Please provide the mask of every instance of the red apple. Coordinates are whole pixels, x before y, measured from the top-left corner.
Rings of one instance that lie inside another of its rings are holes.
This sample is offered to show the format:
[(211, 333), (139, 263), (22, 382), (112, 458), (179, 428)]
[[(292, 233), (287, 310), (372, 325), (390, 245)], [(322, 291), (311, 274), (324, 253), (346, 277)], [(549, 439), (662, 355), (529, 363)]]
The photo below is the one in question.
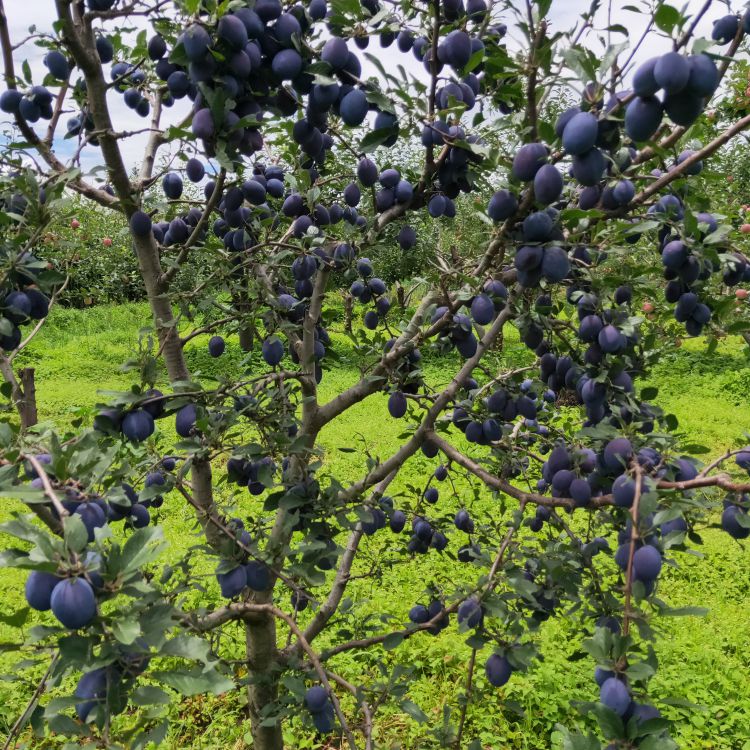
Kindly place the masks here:
[(80, 226), (80, 222), (76, 219), (72, 219), (70, 223), (71, 228), (75, 230), (79, 228)]
[(649, 301), (645, 301), (642, 306), (642, 308), (643, 312), (648, 313), (652, 313), (655, 309), (653, 304)]
[(750, 233), (750, 223), (743, 223), (740, 228), (740, 232), (746, 234)]
[(735, 291), (735, 296), (738, 300), (742, 300), (747, 299), (750, 294), (748, 290), (740, 288)]
[(107, 237), (106, 236), (103, 240), (103, 245), (106, 247), (111, 247), (113, 243), (111, 238)]

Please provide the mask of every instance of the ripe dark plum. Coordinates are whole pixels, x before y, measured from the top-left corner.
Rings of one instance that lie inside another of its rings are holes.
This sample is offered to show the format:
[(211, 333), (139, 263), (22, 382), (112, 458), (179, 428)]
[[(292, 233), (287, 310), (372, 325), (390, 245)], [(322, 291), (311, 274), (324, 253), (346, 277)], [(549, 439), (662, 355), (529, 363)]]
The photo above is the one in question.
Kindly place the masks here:
[(410, 225), (405, 225), (401, 227), (397, 236), (397, 240), (402, 250), (412, 249), (416, 244), (417, 239), (416, 232)]
[(545, 164), (537, 172), (534, 178), (534, 192), (536, 200), (543, 205), (549, 205), (555, 202), (560, 197), (563, 187), (563, 179), (561, 174), (555, 166), (550, 164)]
[(270, 337), (265, 339), (262, 345), (262, 356), (264, 360), (269, 366), (274, 367), (280, 363), (284, 355), (284, 347), (281, 341), (276, 337)]
[(175, 428), (178, 435), (186, 438), (192, 436), (195, 426), (197, 418), (197, 412), (196, 407), (192, 404), (187, 404), (178, 411), (175, 416)]
[(712, 58), (703, 53), (689, 56), (688, 60), (690, 71), (687, 85), (687, 89), (696, 96), (700, 96), (707, 97), (712, 95), (718, 86), (719, 80), (719, 72)]
[(48, 611), (51, 607), (51, 596), (54, 588), (62, 579), (54, 574), (42, 571), (32, 571), (27, 578), (25, 585), (25, 598), (30, 607), (38, 611)]
[(95, 537), (95, 529), (104, 526), (106, 522), (106, 516), (104, 510), (97, 504), (93, 502), (86, 502), (81, 504), (75, 509), (74, 513), (80, 517), (87, 530), (89, 542), (93, 541)]
[(603, 452), (603, 460), (605, 468), (610, 472), (615, 473), (621, 473), (623, 469), (627, 467), (633, 454), (632, 445), (627, 438), (615, 438), (607, 443)]
[(66, 578), (58, 583), (54, 588), (51, 595), (50, 603), (53, 614), (66, 628), (77, 629), (88, 625), (96, 615), (96, 599), (91, 585), (82, 578)]
[(541, 143), (535, 142), (522, 146), (515, 155), (512, 166), (512, 173), (515, 179), (524, 182), (531, 182), (540, 168), (547, 162), (548, 154), (547, 148)]
[(346, 94), (339, 105), (339, 112), (344, 123), (350, 126), (356, 126), (361, 124), (365, 119), (369, 110), (369, 106), (365, 93), (358, 89), (354, 89)]
[(739, 29), (739, 20), (738, 16), (734, 14), (730, 14), (717, 19), (713, 22), (712, 39), (726, 45), (735, 38)]
[(572, 155), (579, 155), (583, 154), (591, 149), (595, 146), (598, 134), (598, 121), (596, 117), (589, 112), (580, 112), (576, 114), (566, 123), (562, 133), (562, 143), (565, 150)]
[(490, 323), (495, 316), (495, 308), (493, 303), (489, 296), (485, 294), (479, 294), (472, 299), (471, 308), (471, 316), (475, 323), (482, 325), (486, 325)]
[(487, 660), (485, 664), (485, 673), (489, 683), (495, 687), (501, 687), (508, 682), (512, 674), (513, 670), (507, 657), (496, 654), (492, 654)]
[(271, 586), (272, 582), (270, 570), (263, 562), (252, 560), (245, 564), (244, 568), (246, 573), (247, 585), (255, 591), (267, 591)]
[(655, 78), (654, 73), (655, 66), (659, 59), (658, 57), (654, 57), (643, 63), (636, 71), (632, 81), (633, 91), (637, 96), (642, 97), (654, 96), (660, 87)]
[(443, 63), (451, 66), (455, 69), (462, 69), (470, 60), (472, 53), (472, 40), (466, 32), (457, 29), (449, 33), (438, 47), (438, 59)]
[(475, 597), (470, 597), (459, 605), (457, 612), (457, 619), (460, 625), (464, 625), (468, 628), (473, 629), (481, 626), (484, 613), (480, 601)]
[(750, 534), (750, 519), (747, 512), (735, 505), (730, 505), (722, 512), (721, 523), (722, 529), (735, 539), (740, 540), (746, 539)]
[(302, 71), (303, 61), (299, 53), (293, 49), (282, 49), (274, 55), (271, 64), (272, 71), (277, 78), (282, 81), (295, 79)]
[(704, 105), (704, 98), (686, 90), (675, 94), (669, 94), (665, 96), (663, 104), (664, 110), (671, 120), (676, 124), (685, 127), (692, 125), (702, 112)]
[(373, 186), (378, 180), (378, 169), (375, 163), (367, 157), (362, 157), (359, 162), (357, 168), (357, 176), (359, 180), (364, 186), (369, 187)]
[(151, 436), (155, 429), (154, 419), (150, 413), (144, 409), (137, 409), (126, 414), (122, 419), (121, 428), (123, 435), (128, 439), (135, 442), (141, 442)]
[(606, 161), (601, 151), (597, 148), (593, 148), (582, 154), (574, 156), (572, 164), (573, 177), (581, 184), (585, 186), (594, 186), (601, 180), (606, 168)]
[(625, 684), (620, 680), (614, 677), (610, 677), (603, 682), (600, 688), (600, 701), (609, 708), (620, 716), (624, 715), (629, 707), (631, 702), (630, 694)]
[(165, 174), (162, 184), (166, 197), (172, 200), (177, 200), (181, 197), (183, 190), (183, 183), (179, 174), (172, 172)]
[(648, 543), (636, 550), (633, 559), (633, 574), (636, 579), (642, 582), (650, 582), (656, 580), (662, 568), (662, 559), (661, 555), (657, 549), (649, 544)]
[(403, 393), (399, 391), (395, 391), (390, 396), (388, 400), (388, 410), (391, 416), (395, 418), (401, 418), (406, 414), (407, 408), (407, 400)]
[(635, 498), (636, 488), (635, 482), (626, 475), (617, 476), (612, 486), (612, 489), (615, 505), (625, 508), (630, 508), (633, 504)]
[(46, 54), (43, 60), (44, 64), (53, 76), (57, 79), (63, 81), (67, 80), (70, 73), (70, 68), (68, 60), (64, 54), (57, 50), (52, 50)]
[(539, 211), (530, 214), (523, 220), (523, 235), (525, 240), (529, 242), (544, 242), (550, 239), (554, 226), (553, 218), (545, 211)]
[(575, 502), (578, 507), (584, 507), (589, 504), (592, 496), (592, 490), (589, 482), (581, 478), (576, 478), (571, 481), (570, 486), (568, 491), (570, 496)]
[(224, 353), (225, 349), (225, 343), (224, 339), (220, 336), (212, 336), (208, 343), (208, 348), (210, 356), (215, 358), (220, 357)]
[(222, 596), (226, 598), (233, 598), (239, 595), (247, 585), (247, 579), (244, 566), (240, 565), (227, 572), (215, 574), (219, 583)]
[(629, 137), (638, 142), (649, 140), (657, 131), (662, 121), (663, 115), (663, 105), (655, 96), (635, 97), (627, 106), (624, 121), (625, 131)]
[(555, 246), (545, 248), (541, 265), (541, 271), (543, 276), (550, 282), (555, 283), (562, 281), (570, 273), (570, 263), (567, 254), (563, 248)]
[(211, 44), (211, 38), (207, 30), (202, 25), (194, 24), (187, 28), (180, 38), (182, 44), (186, 55), (189, 61), (194, 62), (202, 61), (205, 57)]
[(140, 210), (133, 213), (130, 220), (130, 229), (134, 236), (139, 237), (148, 237), (152, 231), (152, 221), (150, 216), (146, 213)]
[(658, 86), (668, 94), (672, 94), (680, 92), (687, 86), (690, 75), (690, 65), (686, 57), (676, 52), (668, 52), (660, 57), (655, 63), (653, 73), (654, 79)]
[(518, 208), (518, 202), (516, 197), (507, 190), (500, 190), (493, 194), (489, 202), (487, 211), (490, 218), (496, 222), (503, 221), (513, 216), (516, 212)]
[(613, 325), (607, 325), (602, 328), (598, 335), (597, 340), (599, 345), (604, 353), (618, 353), (626, 347), (627, 343), (626, 337)]
[(402, 510), (394, 510), (389, 519), (389, 527), (393, 533), (401, 533), (405, 527), (406, 521), (406, 516)]

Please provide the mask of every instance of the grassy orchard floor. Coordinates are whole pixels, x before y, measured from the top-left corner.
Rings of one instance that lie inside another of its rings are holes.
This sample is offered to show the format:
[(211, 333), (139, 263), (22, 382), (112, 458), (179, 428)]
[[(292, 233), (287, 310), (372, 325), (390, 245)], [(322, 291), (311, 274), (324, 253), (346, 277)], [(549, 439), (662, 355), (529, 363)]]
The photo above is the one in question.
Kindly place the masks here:
[[(660, 665), (651, 693), (658, 701), (675, 700), (664, 712), (678, 720), (676, 738), (684, 748), (708, 750), (750, 750), (750, 654), (747, 649), (747, 628), (750, 623), (750, 570), (747, 552), (721, 532), (711, 528), (703, 533), (705, 559), (678, 554), (679, 568), (669, 568), (662, 576), (659, 593), (674, 607), (698, 605), (710, 608), (705, 618), (663, 618), (657, 622), (663, 633), (657, 649)], [(78, 409), (94, 405), (97, 390), (125, 389), (133, 379), (118, 368), (131, 354), (140, 327), (149, 317), (144, 306), (131, 305), (84, 310), (55, 310), (43, 333), (23, 356), (23, 363), (36, 366), (40, 417), (66, 427)], [(467, 738), (479, 738), (484, 748), (546, 749), (556, 721), (572, 725), (576, 716), (568, 701), (596, 699), (590, 659), (568, 662), (585, 635), (577, 625), (551, 620), (541, 630), (543, 660), (527, 674), (515, 675), (504, 690), (489, 688), (480, 669), (475, 685), (474, 701), (468, 712)], [(690, 342), (660, 364), (654, 380), (661, 388), (657, 403), (678, 416), (688, 442), (706, 445), (714, 457), (735, 442), (750, 424), (750, 407), (745, 396), (750, 384), (750, 369), (737, 341), (726, 342), (711, 357), (701, 353), (702, 341)], [(442, 725), (444, 707), (456, 708), (469, 651), (454, 625), (437, 638), (418, 635), (393, 651), (340, 655), (331, 666), (353, 682), (367, 684), (377, 678), (377, 661), (411, 667), (408, 696), (428, 715), (428, 722), (420, 725), (395, 709), (380, 714), (378, 747), (411, 749), (441, 747), (434, 731)], [(357, 616), (390, 614), (404, 622), (406, 609), (420, 597), (426, 582), (474, 581), (474, 571), (445, 557), (439, 566), (430, 554), (384, 569), (382, 578), (353, 582), (348, 592), (358, 604)], [(344, 482), (362, 476), (365, 453), (339, 453), (337, 445), (369, 450), (383, 457), (398, 446), (403, 425), (387, 417), (385, 397), (376, 396), (350, 410), (320, 436), (333, 472)], [(192, 698), (172, 713), (171, 748), (244, 748), (249, 740), (240, 691), (227, 698)], [(175, 496), (165, 502), (166, 561), (178, 560), (194, 540), (192, 514)], [(404, 469), (391, 491), (399, 503), (410, 501), (437, 463), (420, 456)], [(188, 351), (191, 368), (208, 372), (239, 366), (240, 352), (232, 341), (220, 362), (210, 360), (200, 339)], [(28, 697), (21, 686), (0, 681), (0, 730), (11, 725)], [(325, 400), (357, 379), (356, 369), (344, 358), (323, 380), (320, 397)], [(6, 613), (23, 606), (23, 573), (4, 570), (0, 586)], [(386, 531), (365, 543), (363, 566), (396, 556)], [(288, 746), (301, 749), (320, 747), (309, 729), (296, 719), (288, 724)], [(464, 498), (443, 499), (438, 507), (450, 518), (460, 505), (488, 507), (489, 499), (473, 500), (465, 484), (457, 484)], [(425, 369), (431, 383), (449, 379), (453, 358), (427, 359)], [(506, 329), (506, 362), (513, 367), (529, 358), (512, 330)], [(210, 575), (215, 561), (201, 563), (211, 591), (200, 598), (202, 604), (219, 595)], [(19, 632), (2, 625), (0, 641), (19, 641)], [(244, 514), (252, 514), (257, 502), (243, 495), (239, 507)], [(1, 672), (13, 672), (14, 655), (1, 655)], [(704, 710), (680, 708), (679, 701), (702, 705)], [(337, 351), (347, 351), (346, 340), (335, 337)], [(460, 535), (453, 535), (449, 549), (456, 550)], [(60, 746), (52, 738), (36, 747)], [(169, 421), (160, 423), (160, 430), (170, 433)], [(445, 482), (441, 494), (446, 498), (449, 488)]]

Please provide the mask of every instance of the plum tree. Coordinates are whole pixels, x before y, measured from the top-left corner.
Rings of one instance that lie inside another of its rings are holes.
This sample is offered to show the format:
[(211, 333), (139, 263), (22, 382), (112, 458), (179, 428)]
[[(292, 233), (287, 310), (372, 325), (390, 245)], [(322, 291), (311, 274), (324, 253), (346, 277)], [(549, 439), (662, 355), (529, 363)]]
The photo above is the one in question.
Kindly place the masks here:
[[(735, 540), (749, 537), (748, 480), (731, 476), (724, 464), (735, 454), (737, 473), (750, 471), (750, 449), (734, 451), (703, 468), (681, 451), (677, 421), (653, 403), (653, 389), (640, 383), (677, 335), (746, 333), (749, 314), (723, 293), (750, 279), (750, 263), (720, 208), (710, 206), (701, 180), (716, 180), (715, 155), (750, 125), (747, 114), (707, 126), (704, 110), (746, 45), (750, 14), (715, 19), (714, 41), (694, 38), (708, 6), (669, 25), (660, 11), (654, 27), (675, 35), (665, 52), (636, 65), (654, 35), (645, 34), (625, 63), (617, 43), (600, 49), (596, 2), (577, 35), (549, 31), (551, 3), (489, 6), (482, 0), (402, 5), (327, 3), (93, 0), (51, 3), (55, 26), (38, 40), (45, 50), (42, 79), (24, 65), (0, 1), (0, 35), (6, 85), (0, 104), (16, 130), (0, 178), (4, 265), (0, 313), (0, 362), (19, 423), (6, 414), (0, 436), (0, 489), (27, 502), (31, 514), (4, 527), (34, 549), (8, 549), (4, 562), (29, 570), (25, 592), (30, 608), (51, 612), (63, 627), (38, 632), (58, 654), (60, 674), (83, 672), (74, 694), (77, 720), (62, 712), (48, 723), (55, 733), (142, 747), (167, 735), (162, 705), (179, 694), (244, 690), (254, 748), (281, 750), (287, 722), (298, 732), (337, 733), (348, 747), (373, 747), (378, 708), (390, 701), (415, 714), (404, 700), (410, 673), (397, 646), (457, 624), (471, 651), (454, 746), (468, 745), (476, 662), (490, 686), (511, 691), (513, 674), (534, 668), (540, 624), (557, 615), (574, 617), (597, 664), (581, 707), (617, 747), (676, 747), (648, 696), (661, 567), (698, 538), (695, 527), (719, 519), (717, 491), (725, 493), (720, 525)], [(64, 278), (47, 265), (39, 238), (53, 215), (64, 213), (70, 191), (123, 216), (153, 318), (129, 372), (140, 378), (124, 393), (103, 395), (95, 419), (77, 418), (73, 430), (31, 430), (30, 388), (13, 369), (13, 358), (47, 315)], [(342, 416), (359, 404), (399, 420), (397, 448), (386, 454), (373, 420), (361, 429), (367, 447), (335, 446), (351, 454), (350, 473), (338, 475), (329, 442)], [(402, 561), (411, 561), (422, 595), (393, 597), (394, 611), (376, 622), (360, 607), (359, 579), (378, 584)], [(161, 525), (174, 512), (178, 497), (194, 515), (197, 541), (179, 562), (162, 567)], [(415, 289), (388, 287), (384, 251), (410, 257), (435, 237)], [(114, 122), (113, 97), (149, 121), (136, 170), (127, 162), (134, 133)], [(360, 376), (324, 401), (320, 384), (341, 355), (357, 362)], [(392, 650), (365, 679), (339, 653)], [(177, 279), (199, 253), (211, 260), (210, 278), (186, 290)], [(198, 337), (214, 358), (210, 375), (189, 369), (185, 345)], [(503, 364), (504, 331), (517, 327), (526, 356), (522, 367)], [(353, 355), (338, 352), (343, 331), (331, 300), (340, 292), (347, 300)], [(55, 145), (60, 118), (71, 109), (65, 135), (78, 145), (69, 164)], [(560, 729), (570, 749), (602, 747), (594, 737)], [(454, 369), (437, 385), (422, 357), (440, 357)], [(83, 151), (96, 156), (108, 182), (80, 170)], [(425, 470), (422, 486), (402, 482), (405, 464)], [(372, 36), (390, 51), (384, 57), (361, 56)], [(230, 341), (259, 341), (240, 363)], [(513, 22), (525, 44), (505, 40), (506, 20)], [(579, 100), (560, 83), (578, 77)]]

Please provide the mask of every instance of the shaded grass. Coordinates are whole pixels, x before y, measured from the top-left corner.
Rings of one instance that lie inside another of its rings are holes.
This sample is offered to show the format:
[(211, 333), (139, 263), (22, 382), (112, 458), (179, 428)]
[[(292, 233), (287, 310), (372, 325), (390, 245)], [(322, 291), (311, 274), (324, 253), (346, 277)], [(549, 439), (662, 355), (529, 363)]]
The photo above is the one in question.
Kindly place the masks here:
[[(750, 683), (742, 677), (750, 667), (745, 629), (750, 621), (750, 570), (746, 551), (715, 528), (704, 531), (703, 559), (682, 554), (660, 580), (660, 594), (673, 606), (701, 605), (709, 608), (707, 617), (658, 620), (663, 636), (656, 647), (661, 666), (653, 682), (653, 695), (669, 717), (678, 720), (674, 734), (684, 747), (711, 750), (750, 750)], [(149, 318), (144, 304), (56, 311), (22, 360), (37, 369), (41, 418), (66, 427), (81, 409), (90, 409), (97, 402), (96, 390), (127, 389), (134, 377), (118, 369), (137, 343), (139, 327)], [(591, 627), (573, 621), (553, 620), (540, 631), (543, 659), (529, 673), (516, 675), (501, 691), (490, 687), (479, 668), (473, 702), (468, 711), (467, 737), (478, 738), (485, 748), (547, 749), (556, 721), (570, 725), (577, 720), (569, 701), (596, 699), (590, 660), (571, 661)], [(657, 403), (678, 416), (687, 442), (705, 445), (713, 456), (741, 440), (741, 430), (750, 427), (750, 404), (741, 396), (750, 382), (750, 368), (736, 341), (728, 340), (711, 357), (703, 354), (700, 341), (692, 341), (660, 363), (651, 380), (661, 388)], [(456, 711), (470, 651), (453, 626), (436, 639), (424, 635), (411, 639), (392, 652), (349, 653), (335, 658), (331, 666), (358, 685), (377, 680), (379, 666), (401, 664), (411, 669), (407, 696), (424, 710), (430, 720), (421, 726), (393, 707), (385, 707), (378, 723), (379, 743), (388, 748), (429, 748), (441, 746), (437, 734), (446, 706)], [(422, 597), (426, 585), (450, 588), (457, 582), (474, 582), (477, 572), (451, 558), (458, 545), (459, 534), (451, 535), (450, 555), (408, 558), (392, 535), (365, 540), (356, 573), (376, 569), (377, 576), (351, 583), (349, 594), (356, 605), (356, 617), (338, 622), (340, 627), (359, 628), (366, 616), (404, 622), (406, 609)], [(404, 427), (387, 416), (385, 395), (379, 394), (354, 407), (323, 431), (320, 440), (325, 452), (326, 471), (344, 483), (358, 479), (366, 470), (366, 451), (383, 458), (400, 446)], [(242, 748), (250, 741), (243, 715), (244, 694), (240, 691), (220, 699), (195, 697), (172, 711), (171, 747)], [(170, 546), (164, 562), (176, 562), (197, 539), (191, 511), (174, 496), (166, 501), (162, 520)], [(326, 373), (320, 391), (323, 402), (357, 380), (356, 357), (347, 338), (334, 334), (334, 346), (342, 358), (337, 366)], [(418, 455), (406, 465), (390, 491), (398, 505), (412, 505), (437, 463)], [(242, 372), (242, 355), (231, 341), (222, 360), (210, 360), (203, 340), (192, 341), (186, 354), (193, 371), (211, 374)], [(484, 495), (476, 499), (465, 482), (458, 481), (455, 495), (444, 482), (439, 510), (448, 522), (460, 506), (493, 512), (498, 505)], [(24, 689), (0, 682), (0, 719), (10, 724), (23, 707)], [(22, 573), (5, 570), (0, 587), (8, 612), (22, 605)], [(455, 370), (455, 357), (425, 357), (424, 370), (429, 382), (445, 382)], [(506, 329), (505, 365), (510, 368), (531, 360), (512, 329)], [(296, 719), (286, 727), (290, 748), (319, 747), (309, 729)], [(211, 574), (214, 562), (205, 558), (198, 569), (207, 576), (208, 594), (193, 597), (208, 606), (219, 599)], [(257, 515), (260, 504), (245, 494), (236, 500), (240, 515)], [(668, 698), (700, 704), (701, 710), (663, 705)], [(2, 625), (1, 640), (18, 640), (18, 633)], [(173, 437), (171, 424), (160, 423), (167, 442)], [(13, 659), (5, 654), (1, 667), (7, 671)], [(233, 639), (239, 655), (242, 640), (236, 632)], [(325, 634), (320, 640), (321, 647), (336, 636)]]

